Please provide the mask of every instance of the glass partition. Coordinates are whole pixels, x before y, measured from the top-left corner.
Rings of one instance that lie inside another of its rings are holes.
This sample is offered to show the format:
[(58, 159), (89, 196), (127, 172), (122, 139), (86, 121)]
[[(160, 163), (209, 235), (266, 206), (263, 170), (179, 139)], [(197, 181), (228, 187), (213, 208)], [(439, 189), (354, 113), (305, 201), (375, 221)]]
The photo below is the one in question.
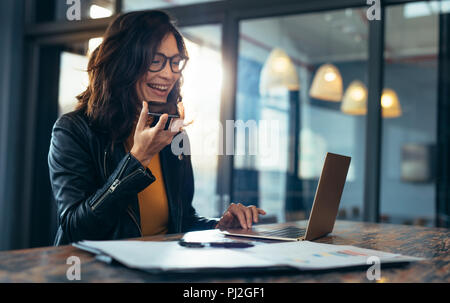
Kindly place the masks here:
[(221, 130), (219, 120), (222, 83), (221, 27), (222, 25), (206, 25), (202, 26), (184, 27), (180, 29), (185, 38), (189, 59), (183, 75), (182, 97), (186, 113), (185, 122), (193, 122), (185, 128), (189, 136), (192, 154), (191, 158), (194, 170), (195, 190), (193, 205), (200, 215), (212, 217), (221, 216), (220, 201), (216, 194), (219, 142), (221, 135)]
[[(303, 219), (309, 216), (319, 178), (327, 151), (353, 157), (341, 202), (339, 219), (361, 220), (362, 215), (364, 180), (365, 130), (366, 119), (365, 112), (356, 112), (348, 107), (348, 101), (363, 102), (367, 95), (367, 67), (368, 25), (365, 9), (347, 9), (327, 12), (248, 20), (240, 23), (236, 120), (243, 120), (247, 127), (236, 127), (236, 139), (233, 199), (242, 203), (259, 205), (269, 213), (269, 220), (280, 222)], [(258, 146), (257, 152), (251, 153), (251, 146)], [(355, 83), (361, 84), (355, 93)], [(270, 132), (265, 129), (266, 125), (271, 125)], [(253, 129), (259, 134), (251, 135)]]
[(432, 1), (411, 3), (403, 5), (391, 6), (386, 9), (384, 92), (382, 98), (382, 156), (380, 202), (380, 221), (400, 224), (433, 225), (435, 218), (436, 189), (435, 176), (435, 165), (437, 133), (437, 94), (438, 78), (439, 13), (442, 3)]

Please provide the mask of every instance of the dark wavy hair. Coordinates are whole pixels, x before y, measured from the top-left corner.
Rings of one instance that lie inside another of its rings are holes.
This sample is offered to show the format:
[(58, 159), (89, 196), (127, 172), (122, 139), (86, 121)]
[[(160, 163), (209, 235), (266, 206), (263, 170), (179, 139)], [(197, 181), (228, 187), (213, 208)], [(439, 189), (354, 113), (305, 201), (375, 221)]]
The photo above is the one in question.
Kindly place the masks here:
[[(142, 107), (142, 100), (138, 100), (136, 85), (139, 79), (145, 75), (162, 40), (170, 33), (174, 35), (180, 55), (187, 58), (188, 56), (182, 35), (178, 31), (169, 15), (162, 11), (154, 10), (152, 11), (132, 12), (120, 15), (109, 25), (103, 37), (103, 42), (93, 52), (89, 60), (87, 71), (89, 76), (89, 84), (86, 90), (77, 96), (78, 102), (76, 109), (84, 112), (87, 116), (91, 125), (107, 133), (113, 142), (124, 142), (130, 134)], [(181, 76), (169, 94), (167, 102), (181, 102), (180, 90), (182, 78)]]

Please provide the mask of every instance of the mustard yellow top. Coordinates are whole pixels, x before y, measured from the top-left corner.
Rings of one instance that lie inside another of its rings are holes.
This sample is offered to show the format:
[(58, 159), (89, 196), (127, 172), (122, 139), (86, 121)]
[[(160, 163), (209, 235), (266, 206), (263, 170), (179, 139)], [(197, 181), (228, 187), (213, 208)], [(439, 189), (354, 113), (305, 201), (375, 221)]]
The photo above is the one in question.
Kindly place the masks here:
[[(168, 221), (169, 215), (168, 202), (161, 166), (159, 153), (152, 158), (148, 167), (156, 179), (155, 181), (142, 191), (138, 193), (138, 197), (140, 210), (140, 216), (141, 228), (143, 236), (149, 236), (162, 234), (166, 234), (168, 231)], [(128, 153), (131, 150), (133, 145), (133, 135), (128, 138), (125, 146)]]

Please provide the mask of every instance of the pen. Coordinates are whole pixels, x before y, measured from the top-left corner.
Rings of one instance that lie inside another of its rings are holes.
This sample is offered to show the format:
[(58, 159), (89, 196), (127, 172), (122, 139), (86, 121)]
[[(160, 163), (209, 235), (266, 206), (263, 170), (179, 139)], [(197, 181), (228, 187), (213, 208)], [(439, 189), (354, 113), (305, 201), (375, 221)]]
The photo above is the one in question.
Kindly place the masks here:
[(244, 248), (253, 247), (254, 245), (250, 243), (244, 242), (188, 242), (180, 240), (179, 242), (178, 242), (180, 246), (192, 248), (217, 247), (215, 248)]

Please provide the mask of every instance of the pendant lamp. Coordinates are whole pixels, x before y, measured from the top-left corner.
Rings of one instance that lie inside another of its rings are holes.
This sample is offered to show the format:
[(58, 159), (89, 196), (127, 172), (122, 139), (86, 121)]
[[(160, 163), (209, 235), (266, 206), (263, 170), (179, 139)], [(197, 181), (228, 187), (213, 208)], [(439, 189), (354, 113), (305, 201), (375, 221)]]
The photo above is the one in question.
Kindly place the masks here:
[(310, 97), (327, 101), (339, 102), (342, 100), (343, 90), (342, 77), (337, 67), (332, 64), (325, 64), (320, 66), (316, 73), (309, 92)]
[[(342, 103), (341, 107), (341, 111), (347, 114), (352, 115), (365, 115), (367, 112), (367, 89), (363, 83), (358, 80), (355, 80), (350, 84), (345, 93)], [(387, 88), (383, 90), (381, 98), (381, 102), (382, 118), (393, 118), (401, 116), (402, 112), (399, 100), (394, 90)]]
[(299, 78), (295, 67), (291, 59), (283, 50), (279, 48), (275, 48), (269, 55), (262, 69), (260, 76), (260, 84), (259, 89), (261, 95), (267, 95), (270, 90), (277, 88), (285, 88), (289, 90), (300, 90)]
[(349, 86), (346, 90), (342, 102), (341, 107), (341, 111), (347, 114), (352, 115), (365, 115), (367, 112), (367, 88), (362, 82), (358, 80), (354, 80)]
[(398, 98), (397, 95), (394, 90), (386, 88), (387, 89), (383, 89), (382, 97), (381, 98), (382, 114), (383, 118), (393, 118), (401, 116), (402, 113), (400, 103)]

